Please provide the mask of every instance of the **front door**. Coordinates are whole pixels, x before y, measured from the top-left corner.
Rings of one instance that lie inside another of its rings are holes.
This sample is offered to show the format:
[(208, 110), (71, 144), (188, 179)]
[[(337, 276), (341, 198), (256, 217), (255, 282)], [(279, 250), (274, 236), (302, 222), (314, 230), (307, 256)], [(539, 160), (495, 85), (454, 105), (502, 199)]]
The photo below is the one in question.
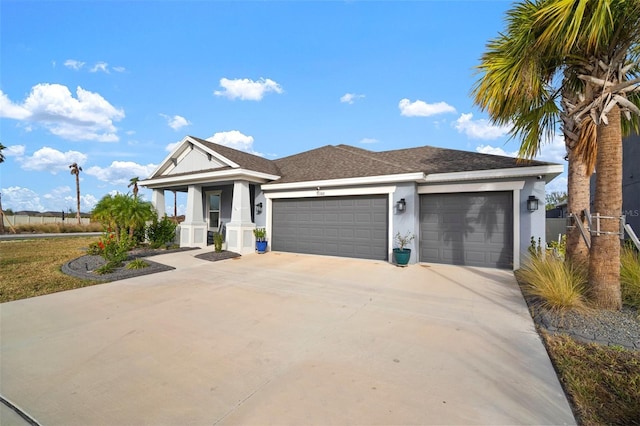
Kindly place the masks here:
[(206, 205), (207, 213), (207, 218), (209, 231), (217, 232), (219, 227), (220, 221), (220, 200), (221, 194), (220, 190), (215, 192), (207, 192), (207, 201)]

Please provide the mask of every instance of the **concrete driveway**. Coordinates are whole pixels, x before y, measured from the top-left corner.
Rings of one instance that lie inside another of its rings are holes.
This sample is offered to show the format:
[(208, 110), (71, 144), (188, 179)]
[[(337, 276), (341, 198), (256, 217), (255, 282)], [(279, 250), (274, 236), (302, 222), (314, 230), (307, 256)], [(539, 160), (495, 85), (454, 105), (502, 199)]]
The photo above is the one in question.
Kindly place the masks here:
[[(569, 424), (576, 423), (545, 351), (511, 272), (488, 269), (437, 265), (398, 268), (383, 262), (279, 253), (269, 253), (213, 263), (193, 258), (203, 250), (157, 256), (153, 260), (175, 266), (176, 270), (1, 305), (1, 393), (44, 425), (75, 425), (326, 424)], [(11, 421), (7, 416), (0, 419), (3, 425)]]

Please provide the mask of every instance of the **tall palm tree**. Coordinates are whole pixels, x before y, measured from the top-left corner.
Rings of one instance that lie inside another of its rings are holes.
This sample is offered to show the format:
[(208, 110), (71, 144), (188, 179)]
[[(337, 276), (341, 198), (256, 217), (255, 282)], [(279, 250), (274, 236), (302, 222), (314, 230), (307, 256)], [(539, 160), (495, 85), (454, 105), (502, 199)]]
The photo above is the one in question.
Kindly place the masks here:
[[(508, 13), (509, 26), (506, 34), (489, 43), (487, 53), (480, 68), (485, 74), (475, 89), (477, 103), (488, 111), (494, 121), (514, 123), (512, 134), (524, 137), (519, 153), (525, 157), (540, 150), (541, 135), (553, 133), (560, 109), (570, 162), (580, 160), (588, 172), (594, 165), (597, 170), (594, 213), (602, 216), (599, 232), (592, 233), (589, 266), (589, 281), (592, 299), (600, 307), (617, 309), (621, 307), (619, 272), (619, 257), (620, 251), (618, 218), (622, 210), (621, 183), (621, 150), (622, 130), (620, 112), (624, 113), (625, 126), (637, 128), (640, 102), (640, 68), (638, 64), (640, 35), (640, 2), (619, 0), (524, 0)], [(571, 186), (572, 168), (570, 163), (569, 204), (575, 200), (575, 192)], [(561, 100), (561, 109), (557, 103), (558, 95)]]
[(75, 162), (69, 165), (71, 175), (75, 175), (76, 186), (77, 206), (77, 211), (76, 215), (78, 224), (81, 224), (81, 216), (80, 211), (81, 207), (80, 190), (80, 184), (79, 177), (80, 173), (83, 169)]
[(130, 179), (130, 184), (129, 182), (128, 187), (132, 187), (133, 196), (137, 199), (138, 194), (139, 190), (138, 186), (139, 176), (138, 178), (137, 176)]
[[(535, 17), (540, 7), (538, 3), (527, 1), (517, 5), (507, 13), (507, 31), (489, 42), (478, 69), (481, 75), (473, 90), (475, 103), (488, 112), (495, 124), (512, 126), (511, 136), (522, 140), (518, 156), (523, 159), (534, 158), (539, 152), (542, 144), (550, 142), (554, 138), (559, 122), (563, 134), (567, 151), (568, 169), (568, 211), (574, 213), (589, 209), (590, 175), (581, 155), (577, 155), (577, 147), (585, 144), (586, 139), (595, 135), (583, 134), (581, 139), (580, 130), (567, 112), (567, 105), (578, 96), (579, 87), (572, 86), (567, 79), (562, 90), (558, 87), (556, 75), (562, 62), (554, 58), (539, 55), (540, 51), (535, 48)], [(588, 249), (576, 227), (567, 231), (567, 261), (584, 263), (588, 262)]]
[[(4, 234), (5, 231), (4, 226), (4, 213), (2, 209), (1, 200), (1, 193), (0, 196), (0, 234)], [(0, 144), (0, 163), (2, 163), (5, 161), (5, 157), (2, 151), (6, 148), (1, 142)]]

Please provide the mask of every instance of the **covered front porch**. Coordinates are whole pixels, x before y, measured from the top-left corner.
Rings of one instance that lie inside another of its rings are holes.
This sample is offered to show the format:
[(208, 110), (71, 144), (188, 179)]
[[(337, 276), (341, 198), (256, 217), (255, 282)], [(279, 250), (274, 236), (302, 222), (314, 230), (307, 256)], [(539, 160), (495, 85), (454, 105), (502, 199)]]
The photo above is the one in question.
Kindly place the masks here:
[(266, 201), (261, 190), (261, 185), (279, 178), (276, 168), (269, 160), (193, 137), (187, 135), (165, 159), (149, 178), (138, 183), (152, 190), (152, 202), (161, 218), (165, 215), (165, 195), (167, 191), (187, 193), (187, 202), (184, 222), (179, 225), (180, 247), (207, 247), (210, 233), (220, 232), (224, 236), (227, 250), (242, 254), (254, 252), (255, 242), (253, 231), (257, 226), (264, 227), (266, 222), (262, 207)]
[[(165, 216), (166, 192), (187, 192), (187, 203), (184, 222), (179, 225), (179, 242), (181, 247), (205, 247), (211, 243), (210, 235), (219, 232), (224, 236), (227, 250), (243, 254), (253, 252), (255, 244), (255, 239), (253, 231), (256, 227), (256, 216), (264, 216), (260, 203), (256, 209), (256, 195), (262, 196), (259, 185), (245, 180), (234, 180), (175, 186), (152, 187), (152, 203), (156, 209), (159, 217)], [(264, 223), (264, 219), (258, 222)]]

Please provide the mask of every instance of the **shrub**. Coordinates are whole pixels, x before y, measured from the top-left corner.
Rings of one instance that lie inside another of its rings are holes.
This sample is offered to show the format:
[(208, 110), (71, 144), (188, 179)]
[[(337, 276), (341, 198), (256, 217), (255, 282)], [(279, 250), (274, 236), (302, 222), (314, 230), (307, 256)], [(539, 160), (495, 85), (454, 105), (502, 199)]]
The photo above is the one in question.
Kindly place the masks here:
[(552, 256), (543, 257), (539, 256), (533, 256), (526, 260), (523, 267), (518, 271), (519, 277), (526, 283), (525, 290), (528, 294), (538, 297), (541, 305), (557, 311), (576, 309), (581, 310), (586, 308), (585, 299), (586, 287), (588, 280), (588, 272), (585, 266), (564, 261)]
[(530, 242), (530, 246), (528, 247), (528, 251), (531, 257), (534, 258), (540, 258), (542, 255), (541, 238), (538, 238), (538, 242), (535, 241), (535, 237), (533, 236), (532, 235)]
[(623, 247), (621, 255), (621, 270), (620, 274), (622, 297), (625, 304), (638, 308), (640, 308), (640, 257), (634, 249), (629, 247)]
[(100, 241), (96, 241), (89, 244), (87, 251), (88, 256), (89, 255), (102, 255), (103, 251), (103, 250), (100, 245)]
[(122, 231), (119, 240), (116, 236), (115, 233), (106, 231), (98, 243), (99, 247), (102, 251), (102, 255), (108, 263), (111, 263), (115, 266), (119, 266), (127, 258), (129, 249), (131, 248), (131, 243), (126, 231)]
[(145, 268), (149, 266), (149, 264), (142, 259), (138, 258), (128, 263), (126, 266), (127, 269), (136, 270)]
[(146, 234), (152, 248), (158, 248), (173, 241), (175, 237), (176, 223), (171, 220), (165, 215), (160, 221), (155, 216), (152, 223), (147, 226), (146, 230)]
[(222, 247), (224, 239), (222, 234), (220, 233), (214, 233), (214, 241), (213, 239), (214, 244), (214, 248), (215, 252), (222, 252)]
[(116, 265), (114, 265), (114, 264), (110, 262), (98, 268), (94, 271), (97, 274), (101, 275), (108, 274), (114, 272)]

